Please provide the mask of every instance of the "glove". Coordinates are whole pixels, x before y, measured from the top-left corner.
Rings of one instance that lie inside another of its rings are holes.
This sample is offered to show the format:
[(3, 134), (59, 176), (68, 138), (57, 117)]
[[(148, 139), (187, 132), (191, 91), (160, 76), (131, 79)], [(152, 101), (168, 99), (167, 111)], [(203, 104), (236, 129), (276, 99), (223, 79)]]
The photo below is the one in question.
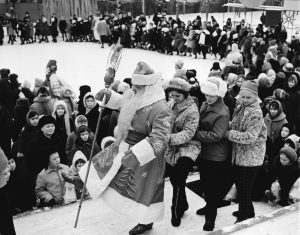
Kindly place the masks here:
[(125, 152), (125, 156), (123, 157), (121, 161), (123, 165), (127, 168), (133, 169), (137, 167), (139, 164), (139, 163), (136, 156), (135, 155), (131, 150), (129, 150)]

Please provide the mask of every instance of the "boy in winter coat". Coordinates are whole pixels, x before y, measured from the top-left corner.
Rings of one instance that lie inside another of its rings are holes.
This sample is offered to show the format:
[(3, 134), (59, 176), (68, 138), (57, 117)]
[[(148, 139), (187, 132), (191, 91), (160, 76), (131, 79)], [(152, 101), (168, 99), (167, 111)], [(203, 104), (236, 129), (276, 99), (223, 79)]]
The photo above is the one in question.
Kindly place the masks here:
[[(295, 151), (295, 150), (290, 147), (283, 147), (280, 151), (280, 155), (278, 159), (276, 160), (275, 165), (275, 169), (273, 177), (273, 183), (277, 177), (280, 187), (280, 199), (277, 203), (282, 206), (286, 206), (289, 205), (289, 192), (295, 182), (299, 177), (300, 176), (299, 171), (300, 173), (299, 165), (297, 161), (297, 155)], [(268, 200), (271, 201), (275, 200), (274, 196), (270, 190), (267, 190), (265, 193)]]
[(65, 187), (65, 182), (61, 174), (64, 172), (69, 173), (69, 167), (60, 163), (60, 158), (58, 152), (54, 149), (51, 151), (49, 151), (49, 158), (47, 167), (41, 171), (38, 175), (36, 182), (36, 187), (35, 189), (37, 197), (40, 199), (39, 207), (49, 206), (53, 206), (57, 204), (63, 204), (64, 200), (63, 197), (65, 192), (64, 185)]
[(88, 121), (88, 126), (91, 130), (91, 131), (95, 133), (97, 122), (99, 115), (99, 104), (96, 102), (95, 97), (92, 93), (89, 92), (84, 96), (83, 101), (85, 109), (85, 115)]

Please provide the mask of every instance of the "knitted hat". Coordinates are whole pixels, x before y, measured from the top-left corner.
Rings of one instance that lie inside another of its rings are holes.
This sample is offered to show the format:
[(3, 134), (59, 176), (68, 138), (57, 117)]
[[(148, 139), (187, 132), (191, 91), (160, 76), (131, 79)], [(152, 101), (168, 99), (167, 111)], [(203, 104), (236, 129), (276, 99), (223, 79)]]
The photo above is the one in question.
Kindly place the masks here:
[(295, 147), (295, 151), (297, 151), (300, 147), (300, 137), (295, 134), (293, 134), (289, 136), (286, 140), (288, 140), (288, 139), (292, 141), (294, 143)]
[(285, 64), (283, 67), (283, 71), (286, 72), (293, 72), (294, 69), (293, 64), (289, 63)]
[(88, 122), (87, 118), (83, 115), (78, 115), (75, 119), (75, 127), (78, 128), (79, 127), (79, 123), (82, 122), (86, 122), (87, 123)]
[(285, 90), (278, 88), (274, 90), (273, 95), (275, 98), (276, 99), (282, 100), (286, 100), (288, 96), (288, 95)]
[(212, 67), (211, 70), (221, 70), (219, 62), (214, 62)]
[(146, 63), (142, 61), (138, 62), (137, 66), (133, 74), (132, 75), (132, 84), (137, 85), (151, 85), (155, 84), (158, 80), (162, 78), (162, 73), (158, 72), (156, 72)]
[(79, 89), (80, 93), (81, 95), (82, 93), (85, 94), (88, 92), (91, 92), (91, 87), (87, 85), (82, 85), (82, 87), (81, 85)]
[(180, 78), (187, 79), (186, 74), (187, 70), (185, 69), (178, 69), (177, 71), (176, 69), (174, 76), (173, 74), (173, 78), (177, 78), (175, 77)]
[(290, 162), (294, 163), (297, 159), (297, 154), (293, 148), (289, 147), (283, 147), (282, 149), (281, 147), (280, 154), (284, 154), (290, 161)]
[(219, 77), (210, 77), (202, 83), (200, 87), (201, 88), (201, 92), (205, 94), (206, 95), (214, 96), (218, 96), (222, 98), (224, 97), (227, 91), (227, 84)]
[(49, 95), (49, 93), (46, 87), (40, 87), (37, 92), (37, 95), (41, 94), (39, 93)]
[(51, 116), (47, 115), (42, 116), (39, 120), (38, 124), (39, 128), (41, 128), (46, 125), (49, 124), (54, 124), (55, 126), (55, 118)]
[(49, 62), (48, 62), (46, 67), (51, 69), (49, 70), (51, 71), (57, 71), (57, 61), (55, 60), (49, 60)]
[(175, 68), (178, 69), (182, 69), (183, 65), (184, 65), (184, 61), (180, 59), (176, 61), (175, 64)]
[(276, 78), (284, 80), (286, 79), (286, 77), (285, 73), (281, 72), (280, 72), (276, 74)]
[(172, 78), (169, 82), (169, 86), (168, 86), (171, 90), (172, 88), (174, 89), (183, 90), (181, 91), (189, 92), (191, 88), (191, 86), (188, 82), (181, 78)]
[(263, 73), (267, 73), (269, 69), (273, 68), (272, 67), (270, 63), (269, 62), (265, 62), (262, 66), (262, 71)]
[(43, 83), (43, 80), (39, 78), (35, 78), (35, 86), (37, 87), (41, 87)]
[(238, 78), (238, 75), (234, 73), (229, 73), (228, 77), (227, 78), (227, 83), (229, 88), (230, 88), (235, 85)]
[(241, 87), (241, 91), (242, 89), (247, 90), (257, 95), (258, 95), (258, 86), (256, 82), (252, 81), (244, 81)]
[(1, 172), (7, 168), (8, 164), (8, 160), (6, 156), (5, 155), (5, 154), (1, 148), (0, 146), (0, 172)]
[(102, 150), (109, 146), (114, 142), (115, 142), (116, 139), (115, 138), (111, 136), (106, 136), (108, 137), (103, 138), (101, 142), (101, 150)]

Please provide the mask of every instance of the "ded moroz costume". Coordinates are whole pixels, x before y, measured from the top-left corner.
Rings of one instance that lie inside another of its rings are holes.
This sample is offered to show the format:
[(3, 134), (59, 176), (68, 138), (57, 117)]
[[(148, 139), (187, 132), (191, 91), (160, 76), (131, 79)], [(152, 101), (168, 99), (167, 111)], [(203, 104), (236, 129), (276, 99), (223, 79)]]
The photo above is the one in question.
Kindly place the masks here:
[[(86, 188), (93, 199), (101, 197), (103, 201), (113, 209), (138, 223), (129, 233), (132, 234), (140, 234), (152, 228), (153, 223), (162, 219), (164, 212), (164, 205), (163, 201), (164, 193), (164, 176), (165, 164), (164, 153), (166, 149), (170, 138), (172, 121), (171, 110), (169, 109), (165, 100), (165, 95), (162, 86), (162, 73), (156, 72), (144, 62), (139, 62), (132, 77), (133, 90), (128, 90), (122, 95), (112, 91), (108, 101), (106, 107), (113, 109), (120, 109), (120, 114), (116, 134), (116, 141), (111, 145), (93, 157)], [(88, 163), (82, 167), (79, 174), (83, 181), (85, 178)], [(103, 90), (96, 95), (96, 99), (103, 99)]]

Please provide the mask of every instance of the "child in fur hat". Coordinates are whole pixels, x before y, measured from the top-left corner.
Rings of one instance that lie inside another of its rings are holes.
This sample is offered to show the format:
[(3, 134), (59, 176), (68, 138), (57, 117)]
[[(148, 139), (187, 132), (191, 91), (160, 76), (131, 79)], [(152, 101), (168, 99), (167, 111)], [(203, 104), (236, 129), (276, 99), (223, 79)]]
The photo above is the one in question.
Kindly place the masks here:
[[(273, 177), (273, 183), (277, 177), (280, 187), (280, 200), (278, 201), (278, 205), (285, 206), (289, 205), (290, 204), (289, 199), (289, 192), (291, 188), (300, 175), (299, 172), (299, 165), (297, 161), (297, 155), (295, 151), (295, 150), (290, 147), (284, 147), (280, 150), (280, 154), (275, 163), (274, 170), (272, 177)], [(270, 190), (268, 190), (264, 193), (269, 201), (273, 201), (276, 199)]]

